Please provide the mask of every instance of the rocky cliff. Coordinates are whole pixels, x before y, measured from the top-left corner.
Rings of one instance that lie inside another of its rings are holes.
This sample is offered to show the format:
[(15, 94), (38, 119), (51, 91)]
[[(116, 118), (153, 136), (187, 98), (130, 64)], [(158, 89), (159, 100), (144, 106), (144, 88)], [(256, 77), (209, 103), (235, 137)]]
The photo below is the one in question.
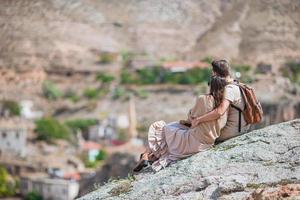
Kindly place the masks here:
[(157, 173), (147, 172), (137, 175), (133, 178), (110, 182), (97, 190), (79, 199), (81, 200), (104, 199), (195, 199), (277, 199), (281, 198), (296, 199), (300, 199), (300, 119), (295, 120), (271, 126), (237, 137), (217, 145), (212, 149), (205, 152), (199, 153), (191, 157), (176, 163)]
[(209, 1), (201, 0), (153, 0), (149, 1), (131, 0), (40, 0), (2, 0), (0, 10), (0, 67), (24, 68), (39, 67), (58, 67), (83, 68), (96, 65), (99, 58), (99, 52), (104, 51), (118, 52), (125, 50), (149, 54), (157, 58), (198, 59), (208, 56), (213, 56), (236, 60), (247, 63), (256, 63), (262, 61), (276, 64), (289, 59), (299, 59), (300, 55), (300, 1), (294, 0), (279, 1), (275, 0), (213, 0)]

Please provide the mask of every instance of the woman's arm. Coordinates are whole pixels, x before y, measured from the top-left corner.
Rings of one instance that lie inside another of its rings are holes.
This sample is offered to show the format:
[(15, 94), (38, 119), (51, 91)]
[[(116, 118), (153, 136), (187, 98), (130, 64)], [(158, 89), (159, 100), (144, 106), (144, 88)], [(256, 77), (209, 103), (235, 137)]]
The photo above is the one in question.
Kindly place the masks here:
[(200, 123), (209, 121), (218, 119), (226, 112), (230, 105), (230, 101), (226, 99), (223, 99), (222, 103), (216, 108), (213, 110), (205, 114), (194, 119), (192, 119), (192, 128), (193, 128), (199, 125)]

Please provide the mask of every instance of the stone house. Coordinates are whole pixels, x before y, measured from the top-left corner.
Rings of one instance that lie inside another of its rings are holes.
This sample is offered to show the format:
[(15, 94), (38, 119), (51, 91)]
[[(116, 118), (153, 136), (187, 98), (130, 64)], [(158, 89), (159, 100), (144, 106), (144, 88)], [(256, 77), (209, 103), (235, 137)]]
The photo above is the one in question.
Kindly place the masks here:
[(95, 142), (91, 141), (83, 141), (81, 144), (81, 148), (83, 153), (87, 156), (88, 160), (92, 162), (96, 161), (96, 159), (99, 153), (102, 148), (101, 145)]
[(0, 120), (0, 156), (5, 153), (6, 154), (13, 154), (18, 155), (24, 157), (26, 154), (26, 146), (27, 130), (26, 125), (23, 120), (22, 122), (20, 119), (11, 119), (9, 120), (5, 118)]
[(77, 181), (71, 180), (67, 180), (55, 178), (50, 178), (48, 174), (42, 173), (34, 173), (30, 174), (24, 174), (21, 176), (20, 183), (20, 191), (23, 197), (28, 193), (34, 191), (41, 195), (42, 196), (44, 200), (69, 200), (76, 199), (74, 198), (78, 195), (79, 189), (79, 184)]
[(127, 115), (125, 114), (120, 114), (116, 116), (112, 115), (111, 115), (107, 118), (103, 120), (98, 124), (90, 127), (88, 131), (88, 136), (84, 139), (99, 142), (106, 140), (108, 140), (108, 141), (117, 139), (117, 133), (118, 129), (127, 129), (129, 126), (129, 119)]

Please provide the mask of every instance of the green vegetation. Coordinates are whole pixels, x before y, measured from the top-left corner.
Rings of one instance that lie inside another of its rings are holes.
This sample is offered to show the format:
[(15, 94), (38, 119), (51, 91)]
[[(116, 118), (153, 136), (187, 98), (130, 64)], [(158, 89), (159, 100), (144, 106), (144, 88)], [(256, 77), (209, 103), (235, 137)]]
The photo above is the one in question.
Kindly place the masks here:
[(232, 67), (233, 70), (237, 72), (240, 72), (242, 74), (250, 72), (251, 68), (251, 66), (249, 65), (241, 65), (233, 64)]
[(264, 186), (263, 184), (249, 183), (245, 186), (252, 189), (257, 189)]
[(114, 57), (113, 54), (107, 53), (102, 53), (99, 58), (99, 63), (102, 64), (108, 64), (113, 62), (114, 61)]
[(91, 161), (89, 161), (88, 158), (84, 160), (83, 161), (86, 168), (96, 168), (97, 166), (97, 162), (93, 161), (95, 162)]
[(123, 68), (121, 72), (120, 79), (121, 77), (121, 84), (138, 84), (138, 77), (135, 73)]
[(43, 85), (42, 86), (43, 93), (45, 97), (51, 100), (54, 100), (60, 98), (62, 96), (62, 92), (57, 88), (53, 82), (49, 81), (44, 81)]
[(127, 91), (123, 88), (122, 87), (118, 87), (114, 89), (113, 92), (112, 98), (115, 100), (118, 99), (125, 97), (127, 95)]
[(25, 200), (43, 200), (42, 196), (36, 192), (35, 191), (31, 191), (33, 192), (29, 192), (25, 197)]
[(143, 89), (139, 89), (135, 91), (135, 95), (143, 99), (144, 99), (148, 98), (149, 94), (146, 90)]
[(117, 132), (117, 138), (119, 141), (126, 142), (128, 139), (127, 129), (118, 129)]
[(121, 179), (111, 179), (108, 181), (116, 184), (116, 187), (112, 188), (108, 193), (112, 195), (113, 196), (120, 196), (118, 195), (123, 194), (131, 191), (132, 187), (132, 181), (133, 183), (136, 179), (132, 174), (128, 174), (127, 178)]
[(64, 123), (71, 129), (73, 133), (76, 133), (78, 129), (79, 130), (83, 132), (86, 132), (90, 126), (96, 125), (97, 124), (97, 120), (95, 119), (77, 119), (73, 120), (69, 120)]
[(128, 71), (130, 70), (123, 69), (121, 73), (121, 84), (136, 84), (140, 85), (155, 84), (162, 84), (166, 83), (175, 84), (196, 84), (208, 81), (211, 73), (209, 69), (195, 68), (188, 70), (185, 72), (171, 72), (162, 68), (163, 67), (148, 67), (134, 71)]
[(104, 73), (98, 73), (96, 76), (96, 80), (97, 80), (103, 83), (111, 83), (115, 78), (115, 77), (109, 74), (102, 72)]
[(91, 88), (86, 88), (83, 93), (84, 96), (89, 99), (96, 99), (103, 96), (108, 93), (108, 90), (107, 89)]
[(252, 67), (249, 65), (240, 65), (234, 64), (233, 63), (232, 68), (235, 72), (239, 72), (241, 76), (240, 79), (241, 82), (246, 83), (252, 83), (254, 80), (253, 76), (254, 76), (252, 72)]
[(4, 109), (9, 111), (9, 114), (13, 116), (20, 116), (21, 110), (21, 108), (18, 103), (12, 100), (2, 100), (1, 103)]
[(112, 195), (113, 196), (119, 196), (120, 194), (129, 193), (127, 192), (131, 191), (132, 187), (131, 182), (130, 180), (122, 180), (120, 181), (119, 181), (117, 186), (111, 189), (108, 193)]
[(120, 52), (121, 56), (122, 62), (123, 67), (130, 67), (134, 54), (128, 51), (124, 50)]
[(144, 84), (151, 84), (158, 83), (160, 78), (160, 74), (162, 70), (161, 69), (160, 67), (146, 67), (136, 71), (138, 72), (137, 73), (138, 77), (137, 83)]
[(298, 84), (299, 86), (300, 84), (300, 62), (293, 62), (291, 61), (287, 63), (281, 68), (281, 71), (283, 75), (284, 76), (288, 78), (293, 82)]
[(108, 155), (106, 151), (102, 149), (102, 151), (101, 149), (96, 157), (96, 160), (94, 161), (90, 161), (88, 157), (88, 155), (83, 155), (82, 159), (85, 165), (85, 167), (90, 168), (96, 168), (99, 164), (102, 161), (106, 159)]
[(96, 160), (99, 161), (105, 160), (107, 157), (107, 152), (102, 149), (102, 151), (101, 149), (96, 157)]
[(211, 57), (208, 56), (206, 57), (201, 60), (203, 62), (207, 62), (205, 63), (211, 64), (212, 63), (214, 59)]
[(1, 166), (0, 167), (0, 198), (5, 197), (10, 197), (15, 195), (16, 191), (16, 184), (13, 182), (9, 180), (9, 175), (5, 168)]
[(80, 98), (76, 93), (75, 91), (68, 89), (70, 90), (67, 90), (64, 96), (65, 98), (69, 99), (73, 102), (75, 103), (79, 101), (80, 99)]
[(35, 131), (38, 135), (37, 139), (44, 140), (50, 142), (54, 140), (55, 139), (69, 139), (70, 137), (70, 130), (63, 124), (62, 124), (57, 120), (51, 117), (45, 117), (47, 118), (40, 119), (35, 122), (36, 126)]

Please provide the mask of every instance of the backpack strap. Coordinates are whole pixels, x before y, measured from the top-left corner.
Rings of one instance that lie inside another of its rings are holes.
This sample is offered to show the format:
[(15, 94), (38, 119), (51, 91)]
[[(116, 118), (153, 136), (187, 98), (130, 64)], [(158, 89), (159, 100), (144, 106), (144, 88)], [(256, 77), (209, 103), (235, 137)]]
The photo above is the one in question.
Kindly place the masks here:
[(241, 118), (242, 110), (238, 107), (234, 105), (231, 103), (230, 105), (237, 110), (238, 110), (239, 114), (239, 123), (238, 132), (241, 132)]
[[(239, 114), (239, 123), (238, 132), (241, 132), (241, 119), (242, 115), (241, 117), (243, 111), (242, 109), (238, 107), (231, 103), (230, 105), (235, 109), (238, 110)], [(244, 100), (243, 92), (241, 88), (238, 80), (233, 80), (235, 81), (231, 84), (233, 84), (239, 87), (241, 94), (241, 98), (243, 98)]]

